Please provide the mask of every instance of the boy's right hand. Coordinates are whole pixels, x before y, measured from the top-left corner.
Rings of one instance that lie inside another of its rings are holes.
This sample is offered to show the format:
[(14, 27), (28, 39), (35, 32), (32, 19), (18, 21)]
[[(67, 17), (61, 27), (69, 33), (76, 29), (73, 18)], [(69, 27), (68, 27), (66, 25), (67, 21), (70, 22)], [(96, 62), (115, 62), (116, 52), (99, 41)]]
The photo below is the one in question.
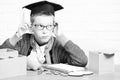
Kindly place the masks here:
[(10, 44), (14, 46), (15, 46), (18, 41), (22, 39), (22, 35), (26, 33), (30, 33), (31, 34), (32, 33), (31, 28), (31, 26), (26, 23), (22, 25), (20, 25), (20, 26), (15, 34), (16, 35), (14, 35), (10, 38), (9, 39)]
[(30, 25), (26, 23), (22, 25), (21, 24), (16, 33), (16, 34), (18, 38), (21, 38), (23, 34), (27, 33), (31, 33)]

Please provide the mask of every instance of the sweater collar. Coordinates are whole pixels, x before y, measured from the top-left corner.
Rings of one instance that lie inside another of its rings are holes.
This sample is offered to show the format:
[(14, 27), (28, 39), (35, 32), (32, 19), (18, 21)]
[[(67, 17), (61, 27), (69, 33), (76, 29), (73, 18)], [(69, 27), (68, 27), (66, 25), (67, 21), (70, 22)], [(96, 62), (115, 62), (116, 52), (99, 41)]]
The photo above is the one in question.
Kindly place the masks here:
[[(54, 37), (50, 37), (52, 38), (48, 41), (49, 42), (43, 45), (46, 45), (46, 49), (52, 50), (50, 49), (52, 48), (54, 41)], [(34, 35), (31, 35), (30, 43), (32, 48), (33, 46), (33, 50), (35, 48), (36, 44), (38, 44), (35, 39)], [(39, 44), (39, 46), (40, 46), (40, 45)]]

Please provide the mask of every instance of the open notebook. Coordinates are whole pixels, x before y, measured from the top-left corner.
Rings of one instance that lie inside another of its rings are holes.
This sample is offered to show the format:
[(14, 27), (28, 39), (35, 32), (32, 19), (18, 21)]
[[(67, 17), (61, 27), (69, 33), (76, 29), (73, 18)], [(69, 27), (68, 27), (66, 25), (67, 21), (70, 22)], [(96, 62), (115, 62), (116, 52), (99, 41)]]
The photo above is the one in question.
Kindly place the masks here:
[(71, 76), (79, 76), (84, 75), (93, 74), (93, 72), (89, 71), (83, 67), (74, 66), (72, 65), (65, 64), (59, 63), (61, 64), (55, 64), (45, 65), (41, 66), (45, 69), (57, 71), (67, 74)]

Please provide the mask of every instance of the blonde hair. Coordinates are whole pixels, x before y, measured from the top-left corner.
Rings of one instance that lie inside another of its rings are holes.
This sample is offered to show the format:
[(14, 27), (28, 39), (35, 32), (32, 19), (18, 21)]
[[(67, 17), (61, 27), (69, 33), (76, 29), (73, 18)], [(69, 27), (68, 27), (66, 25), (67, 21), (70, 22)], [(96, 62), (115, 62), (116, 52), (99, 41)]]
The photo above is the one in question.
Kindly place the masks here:
[(30, 16), (30, 20), (32, 24), (34, 21), (34, 17), (39, 16), (45, 15), (46, 16), (53, 16), (54, 18), (54, 15), (52, 13), (44, 11), (41, 12), (36, 14), (33, 14)]

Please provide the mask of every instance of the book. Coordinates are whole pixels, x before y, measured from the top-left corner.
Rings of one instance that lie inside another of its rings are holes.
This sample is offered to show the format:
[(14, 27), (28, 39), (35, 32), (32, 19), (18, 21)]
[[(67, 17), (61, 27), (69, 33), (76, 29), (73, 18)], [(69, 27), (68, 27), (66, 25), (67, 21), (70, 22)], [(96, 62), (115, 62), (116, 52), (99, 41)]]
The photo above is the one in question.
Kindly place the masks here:
[(62, 73), (68, 74), (70, 76), (80, 76), (84, 75), (93, 74), (93, 72), (86, 69), (84, 68), (86, 67), (80, 67), (66, 64), (59, 63), (61, 64), (55, 64), (43, 65), (42, 67), (45, 69), (56, 71), (58, 71)]
[(0, 59), (10, 58), (17, 57), (18, 57), (18, 51), (12, 49), (8, 49), (4, 48), (6, 49), (0, 49)]
[(89, 75), (93, 74), (93, 72), (88, 70), (83, 70), (81, 71), (74, 71), (67, 74), (70, 76), (77, 76), (75, 77), (80, 76)]

